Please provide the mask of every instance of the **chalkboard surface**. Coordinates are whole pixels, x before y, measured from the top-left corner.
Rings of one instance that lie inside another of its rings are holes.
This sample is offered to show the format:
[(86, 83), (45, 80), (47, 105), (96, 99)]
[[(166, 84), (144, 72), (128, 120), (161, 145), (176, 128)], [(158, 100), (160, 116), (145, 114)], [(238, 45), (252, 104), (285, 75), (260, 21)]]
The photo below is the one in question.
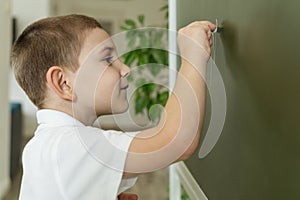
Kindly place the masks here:
[[(186, 163), (191, 172), (207, 196), (211, 200), (295, 200), (300, 198), (300, 62), (300, 0), (222, 0), (177, 0), (177, 29), (192, 21), (207, 19), (214, 22), (216, 18), (224, 28), (224, 32), (216, 36), (217, 45), (215, 55), (215, 62), (222, 75), (226, 90), (227, 100), (227, 111), (225, 123), (222, 133), (214, 149), (203, 159), (198, 159), (198, 152), (190, 159)], [(209, 121), (207, 117), (203, 131), (203, 139)], [(210, 107), (208, 96), (207, 115), (209, 117)]]

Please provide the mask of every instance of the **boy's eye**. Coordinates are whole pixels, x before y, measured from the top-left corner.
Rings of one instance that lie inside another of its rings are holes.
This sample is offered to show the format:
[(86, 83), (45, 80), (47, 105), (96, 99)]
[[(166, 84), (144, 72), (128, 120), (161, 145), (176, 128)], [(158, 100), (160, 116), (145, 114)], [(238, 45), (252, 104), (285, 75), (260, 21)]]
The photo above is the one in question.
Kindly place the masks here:
[(108, 64), (111, 64), (113, 62), (113, 58), (115, 57), (112, 56), (108, 56), (104, 58), (103, 61), (104, 61)]

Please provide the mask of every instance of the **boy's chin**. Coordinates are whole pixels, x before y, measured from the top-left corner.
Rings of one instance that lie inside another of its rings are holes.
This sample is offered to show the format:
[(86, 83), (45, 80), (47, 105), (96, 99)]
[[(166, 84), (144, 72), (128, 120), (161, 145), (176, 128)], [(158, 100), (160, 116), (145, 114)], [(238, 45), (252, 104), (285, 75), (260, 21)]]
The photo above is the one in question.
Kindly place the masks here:
[(122, 105), (115, 106), (117, 107), (112, 108), (112, 113), (110, 114), (120, 114), (124, 113), (128, 110), (129, 106), (128, 102), (125, 102), (127, 103), (123, 103), (125, 104), (121, 106)]

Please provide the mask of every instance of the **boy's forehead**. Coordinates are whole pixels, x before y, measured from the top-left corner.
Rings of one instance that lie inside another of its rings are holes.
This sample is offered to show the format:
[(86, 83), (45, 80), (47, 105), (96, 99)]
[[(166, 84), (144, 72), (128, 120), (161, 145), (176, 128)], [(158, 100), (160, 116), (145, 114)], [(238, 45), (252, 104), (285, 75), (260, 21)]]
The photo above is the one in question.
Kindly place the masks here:
[(93, 29), (87, 36), (82, 46), (79, 58), (79, 63), (83, 63), (86, 58), (91, 54), (96, 53), (100, 53), (103, 51), (107, 51), (105, 50), (114, 48), (114, 46), (113, 42), (110, 37), (108, 33), (106, 33), (103, 29), (97, 28), (95, 29)]

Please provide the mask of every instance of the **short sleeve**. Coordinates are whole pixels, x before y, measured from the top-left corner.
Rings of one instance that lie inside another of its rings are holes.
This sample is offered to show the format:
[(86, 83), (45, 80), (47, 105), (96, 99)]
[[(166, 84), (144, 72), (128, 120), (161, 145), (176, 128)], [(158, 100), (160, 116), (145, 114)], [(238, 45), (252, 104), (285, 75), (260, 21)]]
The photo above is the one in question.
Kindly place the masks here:
[[(111, 199), (115, 200), (119, 192), (119, 187), (124, 188), (126, 182), (121, 183), (128, 150), (133, 138), (137, 133), (125, 133), (117, 131), (104, 131), (100, 129), (91, 127), (73, 127), (72, 134), (67, 134), (62, 137), (58, 150), (57, 177), (58, 181), (61, 185), (61, 189), (69, 199), (98, 199)], [(134, 184), (134, 180), (131, 181), (126, 183)]]

